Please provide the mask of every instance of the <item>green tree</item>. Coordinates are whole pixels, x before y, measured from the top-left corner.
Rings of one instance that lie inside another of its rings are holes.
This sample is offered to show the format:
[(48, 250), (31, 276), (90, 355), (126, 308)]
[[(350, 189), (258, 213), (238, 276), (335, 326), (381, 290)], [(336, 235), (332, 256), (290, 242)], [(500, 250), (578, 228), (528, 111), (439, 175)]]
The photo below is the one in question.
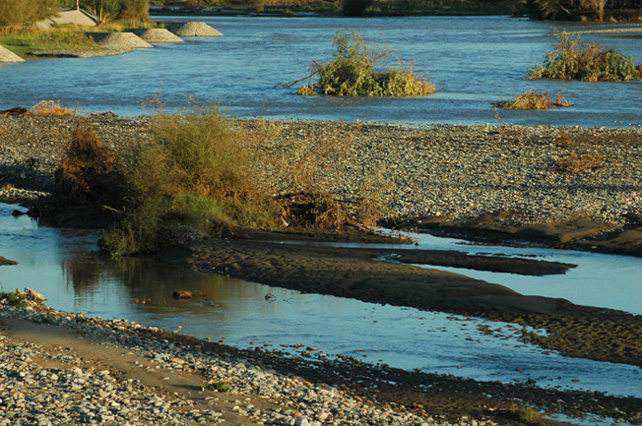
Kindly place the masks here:
[(80, 7), (88, 11), (96, 16), (100, 22), (104, 22), (112, 20), (116, 18), (120, 12), (121, 6), (119, 0), (80, 0)]
[(144, 22), (149, 21), (149, 0), (122, 0), (121, 4), (121, 8), (119, 16), (119, 19), (125, 20), (132, 21)]
[(11, 27), (31, 24), (37, 21), (56, 14), (61, 6), (60, 0), (32, 0), (28, 1), (22, 0), (0, 0), (0, 27)]

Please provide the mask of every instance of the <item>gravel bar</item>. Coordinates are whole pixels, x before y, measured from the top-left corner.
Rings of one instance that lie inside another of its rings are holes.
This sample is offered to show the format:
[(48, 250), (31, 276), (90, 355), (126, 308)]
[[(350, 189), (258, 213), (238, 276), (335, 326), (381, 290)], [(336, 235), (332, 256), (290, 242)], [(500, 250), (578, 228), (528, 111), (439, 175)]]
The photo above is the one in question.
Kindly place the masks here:
[[(374, 183), (390, 189), (380, 191), (391, 218), (426, 217), (474, 218), (487, 213), (512, 212), (510, 218), (516, 225), (564, 220), (580, 216), (599, 222), (623, 226), (642, 210), (642, 130), (636, 128), (622, 129), (503, 125), (474, 126), (432, 125), (415, 128), (375, 124), (317, 121), (256, 121), (237, 122), (251, 132), (264, 132), (267, 127), (272, 139), (262, 147), (265, 155), (303, 145), (310, 146), (321, 177), (337, 199), (354, 204), (363, 196), (363, 187)], [(41, 191), (50, 190), (53, 182), (53, 172), (60, 163), (74, 120), (70, 118), (40, 117), (0, 117), (0, 186), (9, 182), (15, 187)], [(147, 118), (124, 119), (105, 117), (91, 117), (97, 133), (108, 147), (121, 151), (144, 142), (148, 136)], [(576, 172), (559, 165), (574, 159), (592, 161), (595, 168)], [(384, 183), (374, 180), (377, 175)], [(9, 195), (0, 191), (0, 197)]]

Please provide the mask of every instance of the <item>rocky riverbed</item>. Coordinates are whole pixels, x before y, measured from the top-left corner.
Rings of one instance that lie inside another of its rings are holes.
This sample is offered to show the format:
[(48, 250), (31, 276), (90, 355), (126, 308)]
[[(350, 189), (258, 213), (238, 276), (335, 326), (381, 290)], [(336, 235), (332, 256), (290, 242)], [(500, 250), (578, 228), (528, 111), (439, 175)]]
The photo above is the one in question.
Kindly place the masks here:
[[(598, 222), (623, 225), (642, 211), (642, 129), (596, 129), (503, 125), (479, 126), (438, 125), (415, 128), (359, 123), (308, 121), (278, 122), (240, 121), (238, 126), (248, 128), (253, 132), (267, 132), (270, 139), (263, 147), (266, 153), (304, 144), (317, 147), (316, 158), (322, 161), (319, 170), (337, 198), (354, 201), (365, 179), (372, 179), (376, 172), (383, 173), (388, 187), (384, 194), (391, 218), (423, 216), (457, 218), (477, 217), (484, 214), (505, 211), (513, 212), (510, 220), (516, 224), (552, 222), (582, 216)], [(0, 117), (0, 171), (3, 181), (38, 190), (51, 189), (53, 172), (59, 164), (75, 121), (69, 117)], [(88, 118), (107, 147), (122, 151), (146, 140), (148, 122), (145, 118), (129, 119), (94, 117)]]
[[(498, 125), (486, 126), (437, 125), (414, 128), (374, 124), (313, 121), (254, 121), (236, 121), (246, 136), (258, 140), (267, 180), (271, 181), (275, 192), (296, 190), (303, 176), (322, 185), (349, 209), (365, 198), (377, 199), (390, 226), (427, 229), (495, 239), (521, 239), (544, 241), (547, 245), (642, 255), (642, 130), (636, 128), (624, 129)], [(14, 189), (49, 190), (53, 182), (53, 172), (59, 164), (75, 121), (69, 117), (0, 117), (0, 186), (4, 185), (0, 197), (25, 196)], [(144, 142), (148, 136), (148, 120), (144, 117), (129, 119), (94, 117), (88, 119), (106, 146), (122, 152)], [(273, 159), (284, 153), (300, 160), (284, 168), (273, 163)]]

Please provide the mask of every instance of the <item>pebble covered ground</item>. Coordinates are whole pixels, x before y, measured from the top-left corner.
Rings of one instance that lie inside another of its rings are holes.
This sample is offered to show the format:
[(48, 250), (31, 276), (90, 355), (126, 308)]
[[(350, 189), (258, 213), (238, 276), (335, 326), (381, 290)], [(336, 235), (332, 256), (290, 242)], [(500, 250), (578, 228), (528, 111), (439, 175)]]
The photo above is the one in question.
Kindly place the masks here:
[[(379, 197), (387, 207), (386, 216), (394, 218), (420, 216), (476, 217), (485, 213), (514, 212), (510, 219), (520, 224), (561, 220), (582, 215), (599, 222), (621, 225), (642, 211), (642, 129), (598, 129), (503, 125), (477, 126), (438, 125), (415, 128), (371, 124), (315, 121), (258, 121), (238, 123), (252, 133), (268, 134), (266, 142), (262, 144), (267, 164), (275, 152), (286, 152), (301, 159), (298, 164), (314, 165), (314, 171), (338, 199), (354, 204), (364, 197)], [(14, 187), (48, 191), (53, 181), (53, 172), (61, 160), (74, 119), (49, 117), (0, 117), (0, 186), (10, 182)], [(146, 118), (124, 119), (105, 117), (91, 117), (97, 133), (108, 147), (121, 151), (144, 142), (148, 136)], [(8, 186), (0, 196), (13, 195)], [(286, 170), (283, 175), (294, 174), (293, 170)]]
[[(309, 382), (293, 376), (287, 376), (235, 357), (202, 352), (190, 347), (179, 347), (159, 337), (143, 338), (132, 330), (145, 330), (152, 334), (160, 330), (121, 320), (106, 321), (47, 309), (20, 308), (1, 301), (0, 306), (0, 322), (16, 318), (73, 329), (86, 339), (94, 339), (102, 345), (122, 346), (151, 362), (148, 368), (195, 373), (202, 378), (202, 383), (225, 383), (230, 389), (220, 393), (208, 390), (207, 409), (187, 398), (166, 392), (162, 388), (145, 386), (138, 378), (124, 376), (122, 372), (108, 369), (62, 348), (56, 351), (48, 350), (36, 344), (12, 339), (0, 331), (0, 425), (69, 425), (74, 424), (123, 425), (172, 425), (231, 424), (217, 407), (223, 398), (232, 404), (236, 415), (244, 419), (240, 424), (313, 426), (328, 425), (372, 425), (447, 426), (453, 423), (433, 418), (402, 406), (389, 407), (370, 405), (363, 399), (332, 386)], [(455, 425), (497, 425), (493, 420), (477, 421), (464, 416)], [(257, 398), (269, 402), (271, 408), (261, 409), (251, 402)], [(48, 362), (55, 362), (58, 367), (43, 367)]]

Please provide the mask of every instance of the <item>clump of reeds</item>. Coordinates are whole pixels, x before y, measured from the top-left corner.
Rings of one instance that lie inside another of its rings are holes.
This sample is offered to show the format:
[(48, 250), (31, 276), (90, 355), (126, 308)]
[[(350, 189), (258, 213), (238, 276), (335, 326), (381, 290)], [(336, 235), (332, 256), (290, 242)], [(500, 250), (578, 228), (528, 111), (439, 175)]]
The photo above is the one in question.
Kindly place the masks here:
[(374, 54), (368, 50), (362, 37), (357, 33), (344, 35), (339, 31), (335, 36), (333, 44), (337, 49), (333, 60), (323, 65), (315, 62), (312, 67), (312, 73), (310, 77), (317, 76), (319, 80), (312, 85), (299, 89), (298, 94), (309, 95), (315, 92), (327, 95), (350, 96), (398, 97), (425, 96), (434, 93), (437, 89), (432, 83), (416, 74), (412, 66), (401, 65), (397, 68), (380, 69), (379, 63), (384, 55)]
[(530, 407), (526, 406), (519, 406), (512, 404), (508, 410), (509, 413), (517, 418), (521, 421), (528, 424), (535, 424), (541, 420), (543, 416), (536, 410)]
[(574, 79), (594, 82), (599, 81), (621, 81), (642, 80), (642, 64), (634, 65), (633, 58), (625, 56), (611, 49), (606, 50), (598, 43), (586, 43), (580, 40), (579, 36), (562, 31), (557, 37), (553, 44), (554, 50), (548, 53), (545, 57), (544, 65), (537, 64), (529, 72), (528, 79), (548, 78), (557, 79)]
[(545, 110), (552, 106), (561, 107), (568, 107), (574, 105), (559, 94), (555, 101), (552, 100), (547, 93), (539, 93), (536, 91), (528, 91), (516, 96), (512, 101), (505, 101), (495, 102), (492, 106), (500, 108), (518, 110)]

